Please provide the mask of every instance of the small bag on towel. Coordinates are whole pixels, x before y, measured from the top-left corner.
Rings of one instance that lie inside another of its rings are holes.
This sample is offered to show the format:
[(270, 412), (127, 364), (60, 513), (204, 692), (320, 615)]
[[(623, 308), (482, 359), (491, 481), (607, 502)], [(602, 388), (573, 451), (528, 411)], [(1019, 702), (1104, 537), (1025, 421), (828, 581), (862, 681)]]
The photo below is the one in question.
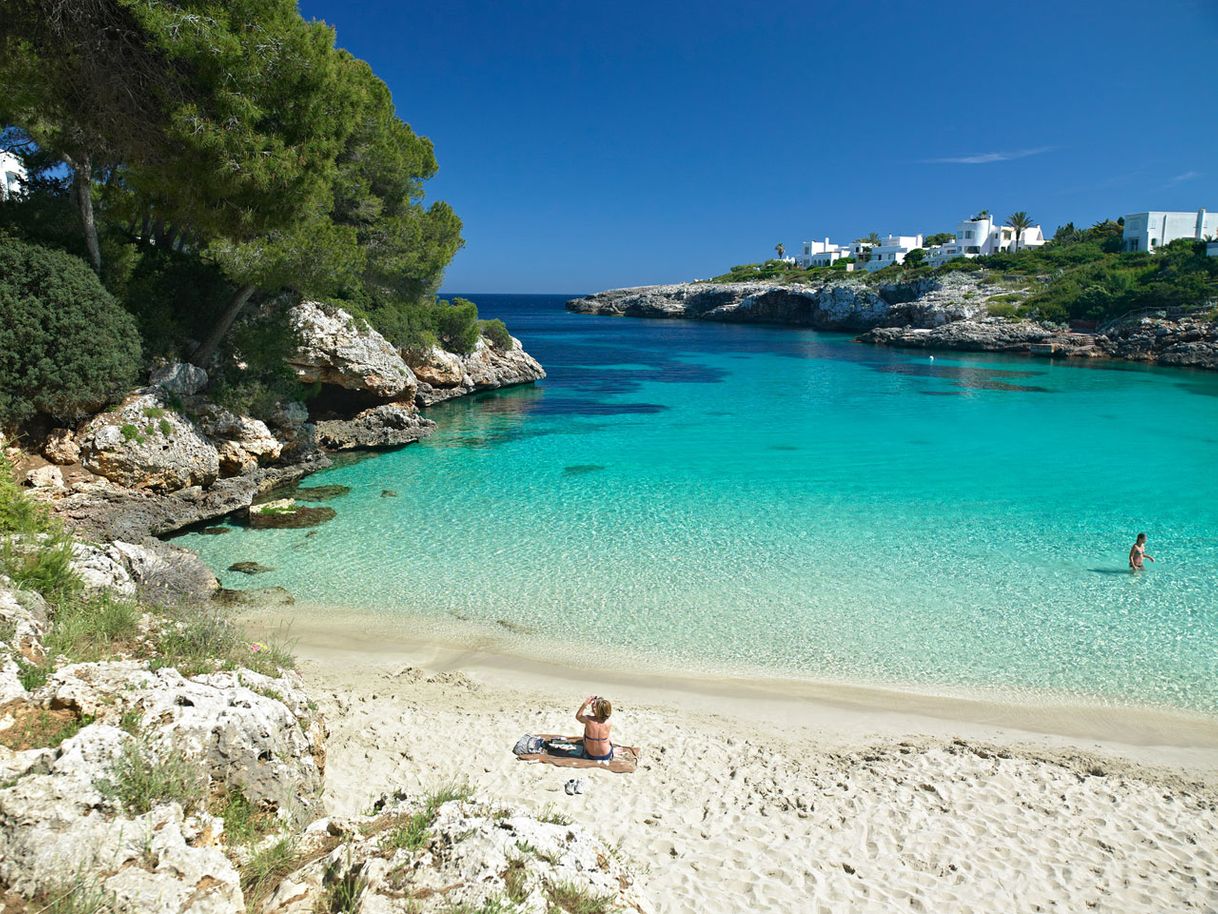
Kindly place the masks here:
[(534, 755), (543, 753), (545, 750), (545, 741), (540, 737), (526, 734), (520, 738), (514, 747), (513, 752), (516, 756)]

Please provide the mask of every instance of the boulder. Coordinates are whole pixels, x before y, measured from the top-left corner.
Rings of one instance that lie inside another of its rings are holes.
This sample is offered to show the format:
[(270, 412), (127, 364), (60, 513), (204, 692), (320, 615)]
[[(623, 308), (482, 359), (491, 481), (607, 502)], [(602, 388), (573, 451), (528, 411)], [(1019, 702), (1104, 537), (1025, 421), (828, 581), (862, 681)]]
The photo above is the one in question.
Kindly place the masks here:
[(421, 416), (413, 404), (391, 403), (364, 410), (350, 419), (321, 420), (316, 423), (318, 439), (325, 447), (337, 450), (396, 447), (416, 441), (430, 434), (435, 428), (434, 422)]
[(71, 567), (82, 579), (86, 592), (94, 593), (107, 591), (122, 596), (133, 596), (136, 592), (136, 584), (122, 562), (122, 556), (111, 546), (101, 548), (74, 541), (71, 546), (72, 557), (70, 563)]
[(56, 465), (46, 465), (29, 470), (25, 476), (25, 484), (35, 488), (58, 489), (64, 489), (64, 479), (62, 471)]
[(207, 386), (208, 376), (205, 370), (192, 364), (181, 362), (168, 362), (154, 367), (150, 374), (150, 384), (180, 398), (194, 396)]
[(85, 468), (127, 488), (146, 489), (156, 492), (173, 492), (191, 486), (208, 486), (219, 477), (220, 457), (214, 445), (191, 419), (172, 408), (159, 388), (136, 392), (114, 411), (99, 414), (87, 424), (81, 436), (82, 461)]
[(288, 359), (302, 382), (329, 384), (384, 400), (413, 399), (416, 384), (414, 376), (395, 348), (380, 334), (366, 325), (362, 326), (347, 312), (338, 308), (325, 308), (317, 302), (305, 301), (292, 308), (289, 314), (289, 321), (299, 340), (298, 350)]
[(209, 567), (193, 552), (150, 538), (139, 544), (116, 540), (107, 546), (107, 552), (123, 565), (143, 597), (162, 603), (206, 601), (219, 587), (219, 583)]
[(245, 416), (239, 416), (224, 408), (214, 404), (208, 404), (201, 409), (196, 417), (199, 425), (216, 443), (221, 474), (226, 477), (250, 474), (259, 467), (273, 462), (280, 457), (283, 446), (263, 421)]
[(42, 453), (45, 458), (55, 464), (61, 465), (70, 465), (80, 461), (80, 448), (72, 431), (68, 429), (54, 429), (47, 437), (42, 449)]
[(427, 349), (406, 351), (403, 355), (418, 381), (437, 388), (449, 388), (461, 386), (466, 380), (466, 374), (460, 356), (434, 346)]

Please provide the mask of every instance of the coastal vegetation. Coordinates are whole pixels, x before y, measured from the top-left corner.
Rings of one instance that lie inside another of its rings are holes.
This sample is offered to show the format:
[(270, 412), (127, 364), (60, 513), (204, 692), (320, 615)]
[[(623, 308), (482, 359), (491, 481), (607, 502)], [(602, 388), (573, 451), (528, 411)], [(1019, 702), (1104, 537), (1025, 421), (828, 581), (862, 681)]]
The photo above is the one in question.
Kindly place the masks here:
[[(990, 308), (995, 315), (1055, 322), (1110, 320), (1130, 312), (1166, 308), (1207, 313), (1218, 298), (1218, 258), (1206, 256), (1204, 242), (1177, 240), (1153, 252), (1121, 252), (1121, 223), (1109, 219), (1083, 230), (1066, 223), (1044, 246), (950, 261), (936, 268), (926, 265), (916, 249), (904, 261), (874, 272), (858, 271), (845, 274), (847, 260), (839, 260), (829, 267), (802, 269), (778, 260), (737, 266), (714, 278), (713, 282), (741, 282), (755, 280), (815, 285), (845, 275), (869, 285), (881, 285), (970, 271), (1010, 288), (1011, 292), (1005, 301), (995, 301)], [(1026, 228), (1026, 214), (1016, 212), (1011, 219), (1021, 216)]]
[(460, 219), (445, 202), (424, 203), (423, 186), (438, 170), (432, 144), (397, 117), (389, 90), (367, 64), (336, 46), (332, 28), (303, 18), (292, 0), (186, 0), (182, 2), (107, 0), (68, 10), (67, 4), (14, 0), (0, 20), (0, 147), (19, 156), (28, 172), (23, 193), (0, 204), (0, 333), (0, 424), (9, 426), (41, 412), (62, 420), (101, 406), (155, 358), (184, 359), (209, 368), (217, 400), (256, 411), (279, 398), (301, 399), (309, 394), (284, 367), (283, 353), (293, 344), (283, 303), (294, 296), (336, 303), (404, 349), (444, 346), (460, 354), (474, 349), (482, 328), (473, 302), (436, 300), (442, 272), (462, 243)]

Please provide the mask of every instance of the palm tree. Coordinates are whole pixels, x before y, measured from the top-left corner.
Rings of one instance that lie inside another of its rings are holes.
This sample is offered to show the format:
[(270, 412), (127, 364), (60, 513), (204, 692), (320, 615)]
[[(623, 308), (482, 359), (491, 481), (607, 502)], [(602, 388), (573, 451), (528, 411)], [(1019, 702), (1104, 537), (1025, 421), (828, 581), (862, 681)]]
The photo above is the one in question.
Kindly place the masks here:
[(879, 245), (882, 240), (877, 232), (872, 231), (865, 237), (858, 240), (861, 242), (873, 245)]
[(1019, 251), (1019, 245), (1024, 231), (1032, 226), (1033, 223), (1031, 217), (1024, 211), (1017, 211), (1008, 218), (1009, 223), (1015, 232), (1015, 251)]
[(784, 258), (785, 252), (785, 246), (780, 242), (775, 245), (775, 249), (778, 259), (781, 260)]

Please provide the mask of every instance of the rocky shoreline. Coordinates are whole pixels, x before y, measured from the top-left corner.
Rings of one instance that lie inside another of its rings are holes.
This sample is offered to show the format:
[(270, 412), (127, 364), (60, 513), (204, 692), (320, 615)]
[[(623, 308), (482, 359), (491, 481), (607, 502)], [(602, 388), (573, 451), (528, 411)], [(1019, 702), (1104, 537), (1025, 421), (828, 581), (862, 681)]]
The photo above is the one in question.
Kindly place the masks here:
[(1166, 311), (1132, 315), (1087, 332), (1073, 331), (1053, 324), (991, 316), (990, 305), (1015, 303), (1028, 293), (970, 273), (952, 273), (944, 276), (871, 286), (857, 279), (833, 280), (817, 286), (764, 283), (688, 283), (610, 290), (568, 302), (567, 309), (577, 314), (775, 324), (860, 334), (857, 341), (878, 345), (946, 351), (999, 352), (1070, 358), (1107, 358), (1218, 370), (1218, 322), (1194, 316), (1173, 317)]
[(125, 541), (169, 554), (157, 537), (248, 509), (252, 502), (330, 465), (329, 452), (400, 447), (425, 437), (436, 427), (421, 411), (451, 398), (542, 380), (546, 373), (514, 337), (508, 347), (480, 338), (471, 352), (462, 355), (434, 347), (421, 351), (401, 351), (343, 310), (305, 301), (290, 309), (290, 322), (300, 343), (289, 362), (298, 379), (320, 391), (314, 401), (281, 403), (267, 421), (234, 414), (208, 399), (206, 371), (185, 363), (166, 364), (153, 371), (148, 386), (132, 391), (121, 403), (71, 428), (52, 428), (31, 446), (9, 449), (9, 456), (26, 485), (80, 536), (96, 542)]

